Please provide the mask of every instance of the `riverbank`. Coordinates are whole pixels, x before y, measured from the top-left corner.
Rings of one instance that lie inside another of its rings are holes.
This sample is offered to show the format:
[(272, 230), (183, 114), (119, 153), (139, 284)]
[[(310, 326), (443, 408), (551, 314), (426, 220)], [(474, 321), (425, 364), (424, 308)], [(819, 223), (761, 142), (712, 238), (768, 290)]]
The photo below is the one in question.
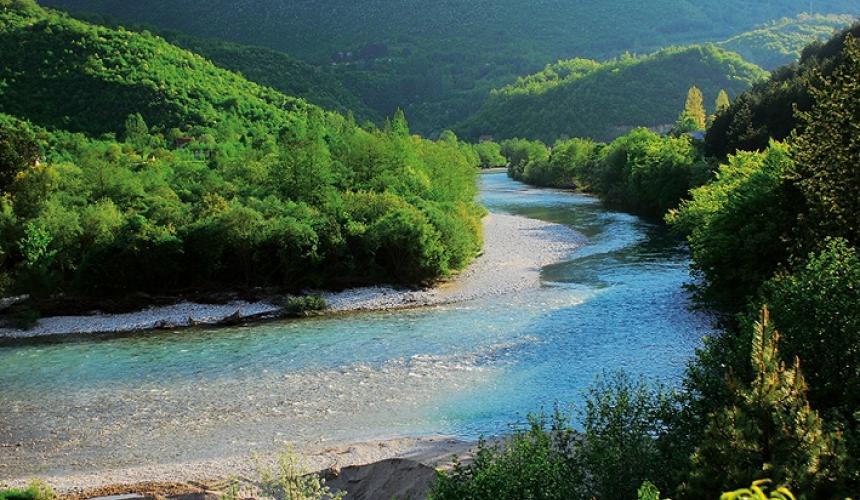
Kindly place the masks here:
[[(256, 457), (238, 455), (188, 463), (171, 463), (123, 468), (113, 468), (91, 473), (39, 476), (60, 494), (74, 496), (81, 493), (117, 485), (129, 485), (143, 483), (167, 483), (211, 484), (226, 480), (256, 481), (259, 471), (259, 463), (268, 468), (276, 465), (278, 455), (264, 455)], [(300, 458), (304, 469), (310, 471), (320, 471), (330, 475), (336, 475), (345, 468), (370, 466), (394, 459), (402, 459), (436, 469), (447, 469), (453, 462), (453, 456), (466, 460), (476, 443), (440, 436), (431, 437), (405, 438), (347, 444), (307, 445), (293, 450)], [(389, 487), (398, 483), (408, 484), (412, 479), (409, 473), (391, 473), (388, 479)], [(19, 478), (4, 484), (0, 479), (0, 486), (24, 487), (29, 479)]]
[[(446, 304), (517, 292), (540, 285), (540, 268), (562, 260), (583, 243), (583, 236), (566, 226), (518, 216), (493, 213), (484, 219), (484, 252), (466, 269), (450, 281), (432, 288), (417, 290), (405, 290), (388, 287), (367, 287), (322, 294), (329, 306), (329, 313), (399, 309)], [(115, 333), (221, 324), (227, 322), (251, 321), (278, 317), (281, 308), (272, 303), (236, 301), (224, 304), (202, 304), (187, 302), (166, 306), (158, 306), (135, 312), (120, 314), (108, 314), (96, 313), (88, 315), (47, 317), (39, 320), (34, 327), (26, 330), (8, 327), (0, 329), (0, 339), (20, 339), (58, 335)]]

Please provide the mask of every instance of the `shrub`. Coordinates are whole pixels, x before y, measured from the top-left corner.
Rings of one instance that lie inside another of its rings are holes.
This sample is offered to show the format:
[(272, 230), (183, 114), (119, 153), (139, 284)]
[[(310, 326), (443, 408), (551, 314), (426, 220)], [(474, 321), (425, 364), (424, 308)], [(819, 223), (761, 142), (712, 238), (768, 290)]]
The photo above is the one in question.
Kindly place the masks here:
[(302, 459), (291, 447), (285, 452), (278, 455), (275, 468), (267, 467), (258, 460), (257, 467), (260, 480), (255, 484), (242, 485), (235, 483), (226, 491), (224, 497), (228, 500), (247, 499), (286, 500), (342, 500), (346, 494), (342, 492), (332, 492), (330, 488), (325, 485), (325, 481), (317, 474), (311, 473), (306, 469)]
[(503, 444), (491, 444), (481, 439), (472, 464), (466, 465), (456, 461), (451, 473), (440, 472), (430, 495), (431, 500), (518, 500), (531, 498), (567, 500), (581, 497), (579, 486), (582, 479), (572, 455), (576, 439), (565, 418), (556, 413), (549, 419), (542, 415), (531, 415), (527, 429), (517, 429)]
[(306, 316), (312, 313), (323, 311), (328, 308), (325, 299), (317, 295), (309, 295), (305, 296), (288, 296), (281, 305), (281, 309), (284, 315), (292, 317)]
[(42, 481), (34, 480), (24, 489), (0, 489), (0, 500), (53, 500), (56, 496), (50, 486)]

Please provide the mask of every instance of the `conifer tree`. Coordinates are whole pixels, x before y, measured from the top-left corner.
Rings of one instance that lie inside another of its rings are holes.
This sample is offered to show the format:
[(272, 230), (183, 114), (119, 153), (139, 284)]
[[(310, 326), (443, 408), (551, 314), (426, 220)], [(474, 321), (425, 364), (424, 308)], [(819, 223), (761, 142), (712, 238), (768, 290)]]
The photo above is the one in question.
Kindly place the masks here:
[(860, 45), (850, 34), (846, 37), (842, 63), (835, 69), (830, 77), (819, 77), (822, 81), (821, 85), (808, 89), (815, 103), (810, 111), (798, 113), (800, 124), (793, 138), (793, 155), (795, 160), (794, 179), (804, 195), (811, 211), (808, 218), (816, 238), (823, 235), (844, 237), (853, 245), (860, 244), (860, 160), (860, 135), (857, 128), (860, 114)]
[(731, 103), (730, 99), (727, 92), (724, 89), (719, 92), (715, 102), (715, 112), (718, 113), (730, 107)]
[(707, 498), (716, 494), (728, 485), (747, 484), (760, 479), (770, 478), (780, 485), (788, 485), (796, 491), (804, 491), (816, 498), (832, 497), (829, 480), (836, 466), (838, 442), (835, 435), (826, 431), (820, 417), (810, 406), (806, 398), (807, 387), (797, 357), (789, 368), (781, 359), (778, 347), (779, 334), (771, 324), (768, 309), (764, 308), (759, 322), (754, 327), (751, 355), (754, 378), (750, 386), (739, 390), (735, 404), (711, 416), (702, 442), (692, 456), (692, 470), (689, 481), (682, 489), (692, 498)]
[(687, 96), (684, 109), (678, 120), (677, 129), (682, 132), (700, 131), (705, 129), (707, 117), (703, 102), (703, 95), (700, 89), (693, 85), (689, 90)]

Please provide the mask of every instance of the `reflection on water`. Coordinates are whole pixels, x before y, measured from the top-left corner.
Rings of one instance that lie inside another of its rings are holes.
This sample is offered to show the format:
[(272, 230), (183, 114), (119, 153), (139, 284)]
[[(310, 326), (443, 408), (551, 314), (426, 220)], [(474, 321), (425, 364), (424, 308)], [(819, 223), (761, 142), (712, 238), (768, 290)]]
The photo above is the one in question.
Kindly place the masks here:
[(482, 200), (491, 210), (528, 216), (571, 226), (589, 238), (566, 262), (543, 269), (544, 287), (519, 294), (418, 310), (361, 314), (222, 329), (197, 329), (0, 347), (0, 445), (22, 443), (9, 458), (0, 459), (0, 477), (199, 459), (278, 448), (283, 442), (346, 441), (428, 434), (446, 434), (469, 438), (501, 432), (528, 412), (558, 402), (575, 404), (594, 377), (604, 371), (623, 369), (668, 383), (676, 382), (702, 336), (709, 332), (709, 319), (686, 310), (687, 255), (683, 246), (662, 229), (631, 216), (606, 211), (589, 196), (529, 188), (496, 173), (483, 176)]

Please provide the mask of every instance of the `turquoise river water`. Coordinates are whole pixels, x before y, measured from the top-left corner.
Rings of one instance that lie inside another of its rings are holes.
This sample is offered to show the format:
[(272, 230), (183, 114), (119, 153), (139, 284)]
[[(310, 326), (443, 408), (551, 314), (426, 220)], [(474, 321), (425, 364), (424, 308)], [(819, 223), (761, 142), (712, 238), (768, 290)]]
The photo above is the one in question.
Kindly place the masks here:
[(526, 292), (437, 307), (391, 312), (366, 313), (227, 328), (74, 338), (0, 346), (0, 456), (0, 478), (213, 458), (224, 454), (268, 450), (288, 442), (342, 442), (438, 434), (470, 439), (504, 432), (530, 412), (559, 403), (575, 408), (589, 384), (602, 372), (620, 369), (668, 384), (676, 383), (702, 337), (712, 331), (709, 317), (687, 310), (688, 255), (683, 245), (664, 229), (629, 215), (608, 211), (591, 197), (559, 191), (532, 189), (496, 173), (482, 175), (482, 201), (489, 209), (568, 225), (586, 236), (587, 242), (564, 262), (542, 269), (542, 287)]

